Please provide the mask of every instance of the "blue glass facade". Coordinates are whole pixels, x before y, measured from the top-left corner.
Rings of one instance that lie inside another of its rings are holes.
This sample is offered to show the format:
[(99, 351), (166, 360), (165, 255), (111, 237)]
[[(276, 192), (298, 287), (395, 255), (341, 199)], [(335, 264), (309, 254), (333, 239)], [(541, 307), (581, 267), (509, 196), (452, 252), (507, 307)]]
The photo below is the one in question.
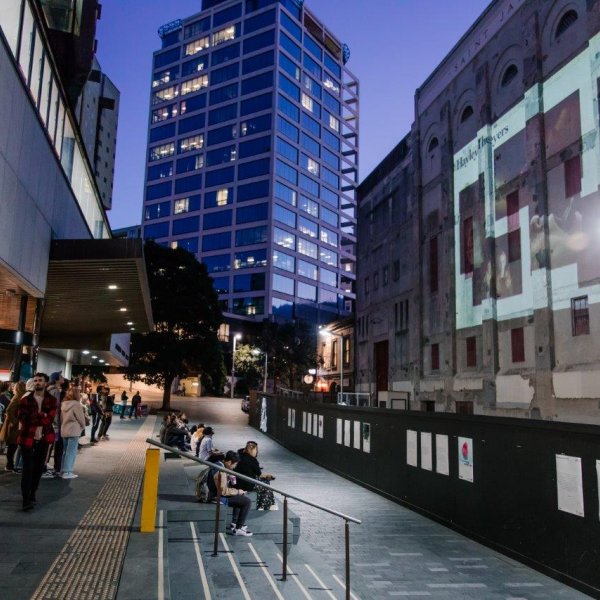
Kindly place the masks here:
[(354, 298), (356, 198), (358, 160), (358, 81), (345, 67), (343, 46), (300, 2), (287, 1), (224, 0), (181, 22), (180, 29), (162, 38), (162, 48), (154, 54), (149, 125), (147, 175), (144, 208), (144, 237), (195, 253), (213, 275), (228, 313), (262, 318), (295, 318), (325, 323), (351, 311)]

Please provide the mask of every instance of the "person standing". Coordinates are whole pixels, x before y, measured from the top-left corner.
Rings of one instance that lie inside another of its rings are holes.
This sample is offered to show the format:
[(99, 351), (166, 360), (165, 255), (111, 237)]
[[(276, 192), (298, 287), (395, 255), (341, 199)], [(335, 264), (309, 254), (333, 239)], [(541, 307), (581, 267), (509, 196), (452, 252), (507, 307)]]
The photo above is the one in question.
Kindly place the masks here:
[(128, 397), (126, 392), (127, 391), (123, 390), (121, 396), (120, 403), (121, 401), (121, 408), (120, 419), (124, 419), (126, 410)]
[(47, 457), (47, 462), (49, 462), (51, 453), (53, 452), (53, 469), (48, 468), (41, 477), (51, 479), (58, 476), (62, 469), (63, 443), (60, 434), (60, 421), (61, 417), (60, 408), (60, 402), (65, 393), (63, 389), (65, 385), (65, 380), (61, 372), (51, 372), (50, 379), (50, 383), (45, 390), (57, 400), (57, 410), (55, 419), (53, 425), (55, 433), (55, 440), (53, 446), (49, 449), (49, 453)]
[(96, 433), (100, 425), (102, 414), (101, 403), (103, 387), (99, 385), (96, 389), (96, 394), (90, 394), (90, 402), (91, 424), (92, 424), (90, 436), (90, 444), (97, 444)]
[(23, 464), (21, 487), (23, 503), (22, 507), (25, 512), (32, 509), (36, 503), (36, 493), (42, 473), (49, 445), (55, 441), (55, 433), (53, 425), (57, 410), (58, 403), (55, 397), (46, 392), (47, 376), (43, 373), (36, 373), (33, 378), (34, 391), (23, 395), (19, 402), (18, 409), (19, 433), (17, 441), (20, 447)]
[(62, 471), (59, 475), (64, 479), (75, 479), (77, 476), (73, 471), (78, 449), (78, 443), (81, 432), (85, 427), (85, 416), (83, 407), (80, 401), (80, 392), (78, 388), (73, 386), (69, 388), (61, 404), (61, 436), (63, 443)]
[(17, 442), (19, 425), (18, 414), (18, 405), (20, 400), (26, 391), (26, 387), (25, 382), (20, 381), (15, 384), (14, 389), (15, 393), (8, 406), (5, 412), (5, 417), (0, 434), (0, 438), (6, 443), (7, 449), (6, 453), (7, 461), (5, 468), (6, 471), (15, 471), (15, 464), (14, 459), (17, 448)]
[(138, 417), (138, 408), (141, 402), (141, 396), (138, 390), (136, 392), (132, 398), (132, 404), (129, 411), (129, 419), (131, 419), (133, 414), (136, 420)]
[(114, 402), (114, 395), (110, 395), (110, 388), (104, 386), (101, 404), (102, 412), (102, 422), (99, 434), (99, 439), (106, 441), (110, 439), (107, 433), (112, 421)]

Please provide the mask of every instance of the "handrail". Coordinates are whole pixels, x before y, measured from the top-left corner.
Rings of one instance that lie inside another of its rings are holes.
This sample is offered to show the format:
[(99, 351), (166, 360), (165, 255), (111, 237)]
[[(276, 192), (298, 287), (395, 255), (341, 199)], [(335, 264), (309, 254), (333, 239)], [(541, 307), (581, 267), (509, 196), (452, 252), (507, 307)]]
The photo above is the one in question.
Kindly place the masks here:
[(361, 520), (318, 504), (312, 502), (276, 488), (270, 485), (221, 466), (212, 462), (203, 460), (188, 452), (182, 451), (178, 448), (172, 447), (147, 437), (146, 442), (152, 445), (188, 458), (194, 461), (234, 476), (237, 478), (262, 487), (279, 494), (329, 513), (350, 522), (358, 524), (362, 524)]
[[(279, 494), (284, 497), (283, 512), (282, 580), (286, 582), (288, 571), (287, 563), (288, 547), (288, 498), (292, 499), (340, 518), (344, 520), (345, 548), (345, 600), (351, 600), (350, 581), (350, 532), (349, 523), (363, 524), (361, 520), (283, 491), (265, 483), (221, 466), (215, 463), (203, 460), (188, 452), (167, 445), (148, 437), (145, 442), (152, 445), (222, 472), (232, 475), (237, 478)], [(221, 486), (217, 485), (217, 492), (215, 518), (214, 547), (213, 556), (218, 556), (218, 535), (220, 519), (221, 493)]]

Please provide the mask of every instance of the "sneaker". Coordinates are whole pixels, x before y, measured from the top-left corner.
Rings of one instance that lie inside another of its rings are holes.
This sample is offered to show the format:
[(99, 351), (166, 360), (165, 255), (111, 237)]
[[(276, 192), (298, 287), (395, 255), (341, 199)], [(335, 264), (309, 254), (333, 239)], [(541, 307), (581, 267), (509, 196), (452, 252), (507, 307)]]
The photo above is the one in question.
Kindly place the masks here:
[(62, 476), (63, 479), (74, 479), (78, 477), (78, 475), (73, 473), (64, 473)]
[(278, 505), (275, 503), (269, 507), (269, 510), (272, 511), (278, 511), (279, 509)]
[(53, 471), (48, 470), (41, 475), (41, 478), (46, 479), (52, 479), (56, 477), (58, 475)]
[(237, 526), (233, 523), (232, 522), (226, 530), (226, 533), (231, 535), (235, 535), (236, 527)]
[(249, 537), (253, 535), (253, 533), (248, 530), (246, 525), (236, 529), (235, 531), (235, 535), (238, 536), (242, 536)]
[(3, 470), (7, 472), (11, 472), (15, 470), (12, 468), (8, 468), (10, 467), (5, 466)]

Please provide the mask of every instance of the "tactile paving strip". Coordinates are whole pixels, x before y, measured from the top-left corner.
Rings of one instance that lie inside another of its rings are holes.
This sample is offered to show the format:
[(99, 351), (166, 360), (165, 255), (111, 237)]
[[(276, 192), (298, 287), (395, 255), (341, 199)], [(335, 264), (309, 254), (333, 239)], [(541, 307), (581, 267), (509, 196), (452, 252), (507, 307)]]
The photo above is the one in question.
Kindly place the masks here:
[(155, 417), (148, 417), (127, 448), (126, 454), (117, 471), (110, 475), (97, 497), (76, 528), (32, 596), (30, 600), (113, 600), (116, 594), (129, 536), (144, 473), (146, 438), (151, 435), (155, 424)]

